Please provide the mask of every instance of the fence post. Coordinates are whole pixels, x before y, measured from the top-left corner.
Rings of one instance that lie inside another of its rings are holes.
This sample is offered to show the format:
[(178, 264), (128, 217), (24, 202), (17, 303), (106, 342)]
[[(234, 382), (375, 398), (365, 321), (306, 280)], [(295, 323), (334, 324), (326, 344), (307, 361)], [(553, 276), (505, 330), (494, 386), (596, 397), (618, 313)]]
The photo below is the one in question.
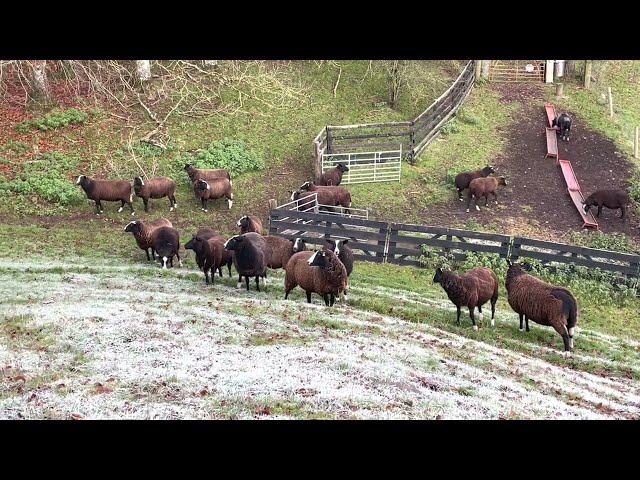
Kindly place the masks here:
[(318, 142), (314, 142), (314, 153), (315, 161), (314, 168), (315, 174), (318, 179), (320, 178), (323, 172), (322, 171), (322, 155), (320, 145)]
[(613, 108), (612, 91), (611, 87), (608, 87), (608, 97), (609, 109), (609, 113), (610, 117), (613, 117)]
[(332, 146), (333, 141), (332, 137), (332, 133), (329, 126), (327, 126), (326, 129), (327, 139), (327, 143), (326, 150), (328, 154), (334, 153), (333, 150), (333, 144)]
[(384, 262), (389, 264), (389, 258), (394, 258), (395, 250), (396, 246), (396, 242), (391, 242), (390, 239), (392, 235), (397, 235), (398, 231), (396, 228), (393, 228), (392, 224), (388, 224), (387, 229), (387, 233), (385, 243), (386, 243), (384, 255)]

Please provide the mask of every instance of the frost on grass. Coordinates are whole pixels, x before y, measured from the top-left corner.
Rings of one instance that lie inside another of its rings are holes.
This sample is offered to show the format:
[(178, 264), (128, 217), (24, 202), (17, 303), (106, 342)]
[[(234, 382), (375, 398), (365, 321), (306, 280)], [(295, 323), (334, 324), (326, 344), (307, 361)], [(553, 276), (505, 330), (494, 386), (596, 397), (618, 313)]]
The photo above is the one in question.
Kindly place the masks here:
[[(434, 418), (457, 419), (498, 418), (637, 418), (640, 404), (637, 382), (596, 376), (549, 363), (540, 358), (500, 348), (435, 328), (342, 305), (329, 310), (317, 302), (307, 306), (300, 291), (291, 302), (282, 300), (282, 287), (259, 293), (234, 289), (235, 280), (206, 287), (197, 272), (183, 268), (160, 274), (152, 267), (117, 265), (84, 266), (54, 262), (27, 269), (25, 263), (0, 261), (0, 322), (24, 314), (28, 328), (46, 330), (48, 343), (43, 347), (2, 338), (0, 342), (0, 365), (3, 387), (0, 391), (0, 418), (342, 418), (411, 419)], [(450, 308), (442, 303), (407, 295), (404, 301), (428, 308)], [(351, 296), (376, 293), (353, 289)], [(274, 281), (281, 284), (283, 276), (273, 275)]]

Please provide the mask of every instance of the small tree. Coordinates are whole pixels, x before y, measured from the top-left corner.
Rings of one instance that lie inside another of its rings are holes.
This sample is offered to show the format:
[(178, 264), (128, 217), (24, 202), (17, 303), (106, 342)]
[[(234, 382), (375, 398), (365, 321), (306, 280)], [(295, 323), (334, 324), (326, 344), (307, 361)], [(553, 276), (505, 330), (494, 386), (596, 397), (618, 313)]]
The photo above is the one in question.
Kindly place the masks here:
[(408, 64), (408, 61), (404, 60), (395, 60), (393, 61), (386, 61), (385, 64), (387, 75), (387, 80), (389, 91), (389, 104), (391, 108), (395, 109), (397, 106), (400, 90), (402, 86), (406, 83), (406, 72)]
[(30, 65), (32, 70), (32, 74), (33, 88), (35, 93), (40, 94), (44, 98), (48, 100), (50, 98), (47, 79), (46, 72), (46, 60), (37, 60), (31, 62)]

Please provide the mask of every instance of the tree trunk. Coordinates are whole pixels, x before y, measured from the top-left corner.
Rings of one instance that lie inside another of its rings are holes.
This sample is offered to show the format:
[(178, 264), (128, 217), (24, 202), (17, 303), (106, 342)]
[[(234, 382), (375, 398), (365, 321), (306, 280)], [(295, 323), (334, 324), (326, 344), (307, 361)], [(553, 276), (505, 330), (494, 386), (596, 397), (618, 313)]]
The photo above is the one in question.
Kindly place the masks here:
[(589, 89), (591, 81), (592, 61), (588, 59), (585, 63), (584, 78), (584, 85), (585, 89)]
[(31, 63), (33, 75), (33, 81), (34, 91), (48, 99), (49, 95), (48, 84), (46, 74), (46, 60), (38, 60)]
[(142, 83), (151, 79), (151, 66), (149, 60), (136, 60), (136, 67), (138, 78)]

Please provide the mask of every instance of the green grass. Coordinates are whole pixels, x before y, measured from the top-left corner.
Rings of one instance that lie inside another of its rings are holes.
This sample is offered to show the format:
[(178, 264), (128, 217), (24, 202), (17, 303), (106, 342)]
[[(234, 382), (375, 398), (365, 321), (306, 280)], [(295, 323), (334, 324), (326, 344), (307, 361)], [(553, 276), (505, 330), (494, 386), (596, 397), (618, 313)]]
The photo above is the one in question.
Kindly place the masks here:
[(477, 87), (472, 93), (456, 118), (446, 125), (455, 124), (455, 128), (446, 128), (451, 133), (440, 135), (420, 156), (414, 166), (403, 162), (401, 181), (373, 184), (362, 184), (348, 185), (352, 196), (358, 200), (354, 207), (361, 208), (368, 207), (370, 216), (378, 218), (400, 218), (407, 222), (424, 223), (423, 212), (429, 205), (449, 202), (455, 190), (452, 184), (447, 184), (447, 179), (462, 171), (478, 169), (493, 163), (495, 158), (506, 146), (506, 136), (495, 134), (499, 126), (496, 119), (510, 117), (519, 107), (515, 104), (506, 104), (499, 102), (497, 95), (487, 87)]

